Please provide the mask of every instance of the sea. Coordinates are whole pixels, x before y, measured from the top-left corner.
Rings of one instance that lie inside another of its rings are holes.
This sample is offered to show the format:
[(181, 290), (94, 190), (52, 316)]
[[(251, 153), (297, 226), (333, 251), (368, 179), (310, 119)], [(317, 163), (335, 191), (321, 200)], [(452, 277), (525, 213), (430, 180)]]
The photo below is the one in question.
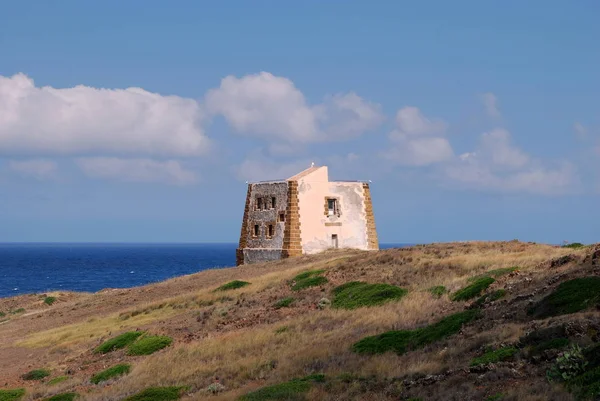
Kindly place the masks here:
[[(235, 255), (236, 243), (164, 244), (145, 244), (39, 243), (11, 243), (0, 245), (0, 298), (30, 293), (40, 294), (51, 291), (73, 291), (94, 292), (107, 288), (128, 288), (165, 280), (174, 277), (198, 272), (203, 270), (235, 266)], [(379, 244), (382, 249), (408, 246), (408, 244)]]

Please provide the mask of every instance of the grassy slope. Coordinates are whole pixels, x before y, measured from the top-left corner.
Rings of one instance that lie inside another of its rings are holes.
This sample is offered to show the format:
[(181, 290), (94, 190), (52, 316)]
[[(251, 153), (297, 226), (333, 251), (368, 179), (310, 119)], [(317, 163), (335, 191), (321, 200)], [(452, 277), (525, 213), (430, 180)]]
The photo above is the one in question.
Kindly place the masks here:
[[(515, 297), (547, 286), (548, 279), (565, 273), (569, 277), (583, 274), (582, 260), (592, 249), (569, 249), (514, 242), (444, 244), (376, 252), (334, 252), (236, 269), (213, 270), (144, 287), (91, 294), (58, 294), (59, 303), (38, 306), (39, 298), (20, 297), (0, 301), (0, 310), (21, 307), (34, 313), (13, 318), (0, 326), (0, 337), (10, 339), (1, 351), (7, 356), (0, 368), (10, 388), (28, 387), (28, 397), (75, 391), (90, 400), (121, 399), (152, 386), (188, 386), (188, 399), (204, 399), (206, 388), (218, 378), (226, 390), (210, 399), (232, 400), (260, 388), (315, 373), (323, 373), (336, 380), (325, 386), (315, 386), (302, 396), (308, 399), (364, 399), (365, 391), (380, 400), (396, 399), (397, 380), (469, 367), (472, 360), (482, 355), (481, 347), (511, 344), (529, 330), (532, 318), (527, 315), (527, 300), (513, 302)], [(356, 355), (351, 346), (363, 338), (394, 330), (412, 330), (432, 324), (451, 314), (464, 311), (469, 302), (451, 302), (452, 293), (472, 283), (471, 279), (492, 270), (520, 266), (519, 275), (498, 276), (487, 292), (508, 288), (506, 297), (483, 308), (481, 318), (464, 326), (459, 333), (414, 351), (403, 354)], [(444, 380), (428, 386), (411, 385), (402, 395), (445, 400), (449, 390), (459, 398), (481, 399), (509, 388), (508, 398), (529, 400), (548, 399), (548, 394), (562, 394), (562, 387), (553, 387), (544, 380), (544, 369), (529, 368), (521, 378), (498, 375), (514, 384), (506, 388), (501, 379), (481, 383), (481, 373), (451, 375)], [(352, 281), (392, 284), (409, 291), (399, 300), (368, 308), (319, 310), (316, 306), (322, 297), (333, 299), (332, 288)], [(150, 356), (127, 356), (125, 348), (101, 356), (92, 351), (104, 341), (126, 331), (136, 329), (174, 338), (173, 345)], [(41, 366), (42, 359), (57, 377), (68, 369), (75, 372), (69, 379), (54, 386), (21, 382), (20, 376), (29, 370), (25, 366)], [(132, 365), (131, 373), (118, 379), (109, 387), (94, 386), (88, 381), (94, 374), (124, 361)], [(290, 287), (297, 275), (309, 270), (321, 270), (328, 283), (294, 292)], [(572, 253), (579, 261), (550, 270), (548, 261)], [(248, 281), (253, 284), (228, 291), (213, 291), (218, 287), (234, 280)], [(272, 305), (288, 296), (296, 299), (289, 307), (277, 308)], [(439, 297), (431, 295), (430, 288), (444, 285), (449, 292)], [(599, 312), (587, 312), (577, 315), (596, 320)], [(502, 318), (509, 311), (511, 319)], [(559, 319), (573, 319), (568, 315)]]

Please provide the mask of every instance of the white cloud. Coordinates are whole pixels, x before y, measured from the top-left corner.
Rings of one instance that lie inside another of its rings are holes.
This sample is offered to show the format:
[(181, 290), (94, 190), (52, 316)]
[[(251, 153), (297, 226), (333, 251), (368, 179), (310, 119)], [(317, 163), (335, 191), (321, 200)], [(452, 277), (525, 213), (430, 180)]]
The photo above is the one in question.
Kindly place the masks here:
[(211, 90), (205, 96), (206, 107), (210, 113), (223, 115), (228, 122), (238, 133), (265, 139), (289, 142), (307, 143), (352, 138), (377, 127), (383, 120), (379, 106), (365, 101), (354, 93), (331, 96), (322, 103), (312, 106), (308, 104), (302, 92), (287, 78), (275, 76), (266, 72), (242, 77), (229, 76), (223, 79), (219, 88)]
[(209, 147), (209, 142), (200, 125), (202, 115), (199, 103), (194, 100), (173, 96), (164, 96), (138, 88), (118, 89), (102, 89), (82, 86), (60, 89), (49, 87), (35, 87), (33, 80), (21, 73), (10, 77), (0, 76), (0, 152), (6, 154), (85, 155), (190, 156), (205, 154)]
[(54, 161), (41, 159), (31, 159), (27, 160), (10, 160), (8, 163), (8, 169), (20, 175), (34, 178), (40, 180), (53, 179), (57, 178), (58, 169), (57, 165)]
[(481, 98), (485, 108), (486, 112), (490, 117), (495, 118), (500, 118), (501, 114), (498, 108), (497, 101), (497, 97), (492, 93), (489, 92), (482, 95)]
[(112, 157), (93, 157), (91, 158), (80, 158), (76, 160), (76, 163), (87, 176), (94, 178), (115, 180), (129, 182), (156, 182), (181, 185), (188, 185), (196, 182), (197, 178), (195, 173), (186, 169), (181, 166), (180, 162), (173, 160), (161, 161), (157, 161), (150, 159), (124, 159)]
[(512, 145), (510, 133), (504, 129), (495, 129), (481, 135), (479, 148), (476, 153), (480, 158), (485, 159), (494, 167), (512, 169), (516, 169), (524, 167), (530, 160), (529, 156), (520, 149)]
[(417, 107), (405, 107), (398, 111), (396, 117), (396, 129), (390, 133), (389, 137), (393, 145), (384, 153), (385, 157), (393, 162), (401, 165), (416, 166), (425, 166), (443, 162), (449, 160), (455, 156), (452, 147), (447, 139), (443, 136), (447, 128), (447, 124), (441, 120), (425, 118)]

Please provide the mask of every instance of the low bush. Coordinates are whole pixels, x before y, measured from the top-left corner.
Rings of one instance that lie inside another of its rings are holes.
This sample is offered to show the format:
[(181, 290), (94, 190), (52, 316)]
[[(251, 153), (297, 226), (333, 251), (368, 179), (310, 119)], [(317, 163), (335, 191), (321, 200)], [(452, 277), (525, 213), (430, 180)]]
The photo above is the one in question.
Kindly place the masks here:
[(297, 280), (296, 280), (295, 284), (291, 287), (293, 291), (298, 291), (307, 288), (317, 286), (324, 284), (328, 282), (327, 278), (326, 278), (322, 276), (311, 276), (313, 277), (308, 277), (303, 279)]
[(414, 350), (447, 337), (456, 333), (460, 330), (463, 325), (471, 321), (477, 317), (479, 313), (479, 309), (471, 309), (448, 316), (433, 324), (425, 327), (412, 330), (391, 331), (378, 335), (364, 338), (353, 345), (353, 350), (358, 353), (377, 354), (389, 351), (393, 351), (400, 355), (412, 350)]
[(568, 244), (562, 246), (563, 248), (567, 248), (576, 249), (585, 247), (585, 245), (581, 243), (577, 242)]
[(577, 278), (561, 283), (555, 290), (532, 307), (528, 312), (531, 315), (535, 318), (542, 318), (578, 312), (592, 306), (597, 305), (600, 301), (600, 277), (593, 276), (589, 277)]
[(337, 287), (333, 290), (334, 296), (332, 303), (332, 307), (346, 309), (355, 309), (361, 307), (376, 306), (392, 300), (397, 300), (406, 295), (408, 291), (399, 287), (387, 284), (372, 284), (361, 282), (350, 282)]
[(48, 381), (47, 385), (55, 385), (67, 380), (68, 378), (68, 376), (58, 376)]
[(284, 298), (275, 303), (273, 306), (278, 309), (281, 308), (288, 307), (296, 300), (292, 297), (287, 297), (285, 298)]
[(464, 301), (480, 296), (491, 284), (495, 282), (495, 279), (491, 277), (486, 276), (477, 279), (471, 284), (459, 290), (452, 295), (452, 301)]
[(179, 387), (173, 386), (171, 387), (154, 387), (146, 389), (136, 394), (125, 399), (125, 401), (167, 401), (178, 400), (181, 396), (182, 392), (184, 391), (184, 387)]
[(0, 389), (0, 401), (18, 401), (22, 399), (25, 394), (25, 389), (20, 388), (22, 389)]
[(505, 347), (493, 351), (487, 352), (481, 356), (473, 359), (470, 364), (470, 366), (474, 366), (483, 365), (491, 363), (495, 363), (507, 360), (513, 357), (517, 353), (517, 349), (513, 347)]
[(546, 375), (548, 380), (552, 381), (556, 380), (561, 381), (569, 381), (584, 373), (588, 364), (588, 363), (581, 349), (578, 345), (573, 345), (568, 349), (560, 354), (555, 361), (550, 370), (548, 370)]
[(49, 371), (45, 369), (37, 369), (29, 372), (23, 375), (22, 374), (22, 379), (25, 380), (40, 380), (50, 375), (50, 371)]
[(506, 295), (506, 291), (503, 289), (499, 289), (489, 294), (485, 294), (479, 298), (474, 302), (475, 306), (480, 307), (486, 303), (495, 301), (499, 299), (500, 299)]
[(311, 270), (303, 272), (294, 277), (295, 281), (307, 279), (307, 278), (315, 276), (320, 275), (326, 271), (322, 269), (318, 269), (320, 270)]
[(7, 316), (6, 315), (6, 313), (5, 312), (1, 312), (0, 310), (0, 318)]
[(115, 350), (124, 348), (136, 341), (144, 332), (142, 331), (137, 331), (135, 332), (126, 332), (120, 335), (108, 340), (95, 349), (96, 353), (106, 354), (107, 353)]
[(9, 313), (14, 315), (16, 314), (20, 314), (25, 312), (26, 310), (23, 308), (18, 308), (18, 309), (10, 311)]
[(473, 282), (481, 278), (488, 277), (492, 277), (496, 278), (515, 271), (519, 269), (518, 265), (513, 267), (503, 268), (493, 269), (484, 273), (484, 274), (473, 277), (468, 280), (468, 282)]
[(435, 286), (428, 289), (428, 290), (435, 298), (439, 298), (448, 292), (447, 288), (444, 286)]
[(126, 374), (130, 372), (131, 365), (127, 364), (119, 364), (100, 372), (96, 374), (90, 379), (93, 384), (97, 384), (103, 381), (105, 381), (115, 377), (118, 377)]
[(298, 379), (291, 380), (291, 381), (270, 386), (264, 387), (256, 391), (247, 394), (239, 398), (240, 401), (247, 401), (290, 400), (300, 400), (304, 399), (303, 394), (309, 391), (312, 385), (312, 383), (325, 381), (325, 375), (317, 374)]
[(48, 398), (44, 399), (44, 401), (71, 401), (75, 400), (78, 396), (78, 394), (73, 392), (68, 392), (70, 393), (64, 393), (58, 394)]
[(58, 298), (51, 296), (47, 296), (49, 297), (45, 297), (43, 302), (48, 305), (52, 305), (57, 299)]
[(129, 345), (128, 350), (128, 355), (136, 356), (143, 355), (149, 355), (172, 344), (172, 338), (165, 336), (144, 336), (135, 342)]
[(570, 381), (567, 386), (569, 390), (575, 393), (578, 400), (598, 400), (600, 396), (600, 367), (592, 369), (577, 377)]
[(531, 348), (531, 355), (538, 355), (547, 350), (552, 349), (560, 349), (566, 347), (570, 342), (568, 338), (560, 337), (562, 338), (556, 338), (539, 343), (541, 344), (536, 345)]
[(251, 284), (251, 283), (245, 281), (235, 280), (218, 287), (215, 291), (225, 291), (237, 289), (244, 287)]

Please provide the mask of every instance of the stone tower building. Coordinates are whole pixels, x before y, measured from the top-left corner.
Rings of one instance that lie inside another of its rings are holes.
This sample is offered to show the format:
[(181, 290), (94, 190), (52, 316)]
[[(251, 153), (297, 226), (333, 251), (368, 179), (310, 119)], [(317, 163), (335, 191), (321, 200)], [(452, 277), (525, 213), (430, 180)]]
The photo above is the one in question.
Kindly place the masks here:
[(369, 186), (367, 182), (353, 181), (344, 181), (330, 182), (328, 178), (328, 170), (326, 166), (317, 167), (313, 166), (285, 180), (252, 183), (248, 184), (247, 194), (239, 244), (236, 254), (237, 265), (280, 259), (305, 254), (312, 254), (331, 248), (352, 248), (366, 250), (375, 250), (379, 249)]

